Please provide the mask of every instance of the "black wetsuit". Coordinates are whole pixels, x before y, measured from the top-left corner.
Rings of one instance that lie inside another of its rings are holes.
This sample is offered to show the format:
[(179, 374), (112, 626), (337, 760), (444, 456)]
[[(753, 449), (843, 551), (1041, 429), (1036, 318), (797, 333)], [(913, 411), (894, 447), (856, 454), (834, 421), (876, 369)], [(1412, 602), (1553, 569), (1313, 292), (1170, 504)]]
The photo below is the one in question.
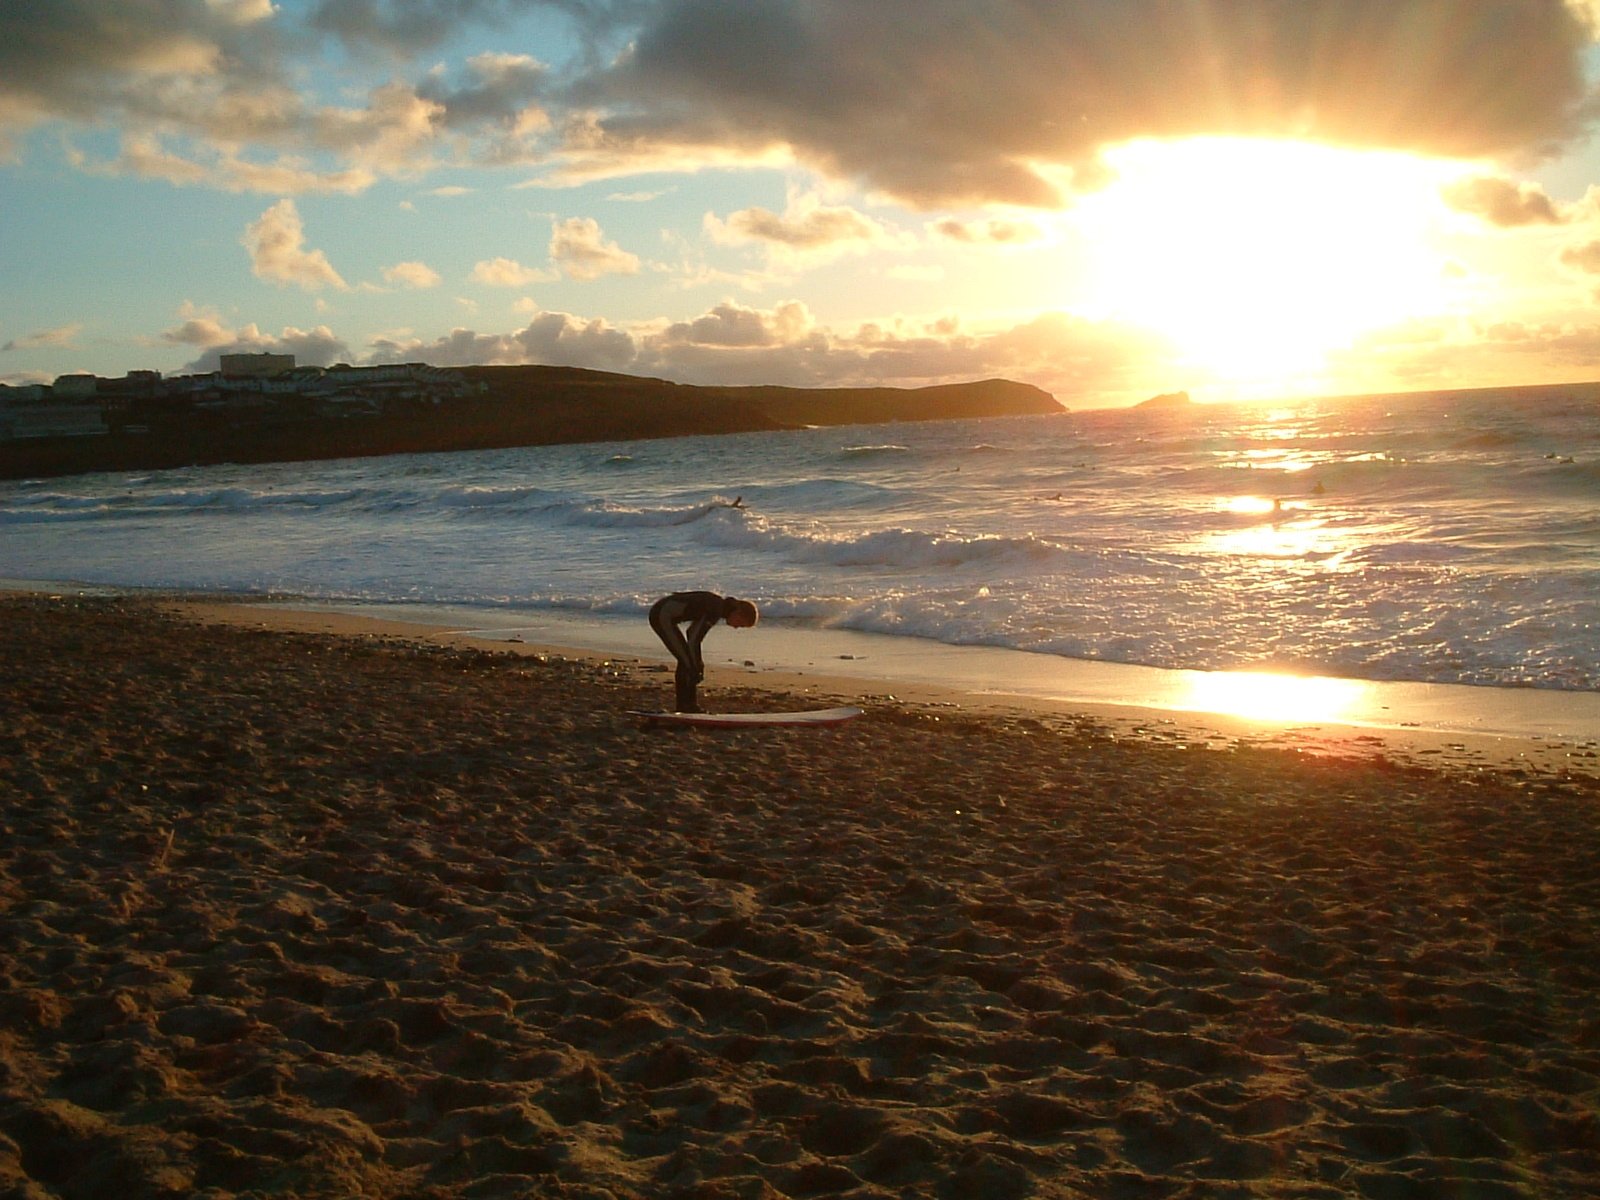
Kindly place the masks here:
[[(677, 662), (675, 676), (677, 712), (698, 712), (696, 689), (704, 674), (701, 644), (708, 631), (724, 617), (725, 598), (709, 591), (691, 591), (671, 594), (654, 603), (649, 614), (650, 624)], [(678, 627), (688, 622), (687, 632)]]

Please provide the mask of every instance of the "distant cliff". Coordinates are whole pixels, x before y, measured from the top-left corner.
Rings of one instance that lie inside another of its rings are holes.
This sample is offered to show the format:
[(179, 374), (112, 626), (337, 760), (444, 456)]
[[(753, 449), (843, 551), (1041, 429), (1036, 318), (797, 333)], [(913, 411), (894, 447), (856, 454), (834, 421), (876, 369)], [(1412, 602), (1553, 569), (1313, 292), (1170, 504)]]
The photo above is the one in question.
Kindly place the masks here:
[(429, 406), (329, 417), (287, 412), (228, 423), (195, 412), (175, 413), (144, 431), (86, 437), (22, 439), (0, 443), (0, 478), (37, 477), (107, 470), (140, 470), (229, 462), (251, 463), (778, 430), (809, 426), (1058, 413), (1064, 411), (1048, 392), (1000, 379), (922, 388), (809, 389), (780, 387), (704, 387), (569, 367), (461, 367), (460, 374), (481, 388), (472, 396)]
[(1140, 409), (1181, 409), (1190, 407), (1194, 404), (1189, 393), (1185, 390), (1157, 395), (1134, 406)]

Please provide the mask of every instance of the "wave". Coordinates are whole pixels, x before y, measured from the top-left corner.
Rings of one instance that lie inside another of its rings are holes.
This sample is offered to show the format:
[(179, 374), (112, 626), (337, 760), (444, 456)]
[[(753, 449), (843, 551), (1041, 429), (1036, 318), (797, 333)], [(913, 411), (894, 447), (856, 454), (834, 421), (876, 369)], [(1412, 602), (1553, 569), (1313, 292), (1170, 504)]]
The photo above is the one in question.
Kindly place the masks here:
[(879, 444), (866, 444), (843, 447), (839, 452), (845, 458), (854, 459), (908, 454), (912, 453), (911, 446), (895, 443), (883, 443)]
[(757, 517), (745, 521), (724, 523), (696, 530), (703, 544), (724, 550), (777, 555), (793, 563), (843, 568), (896, 569), (911, 571), (934, 569), (958, 569), (974, 565), (1023, 567), (1036, 571), (1053, 565), (1070, 566), (1070, 553), (1061, 545), (1036, 536), (984, 535), (964, 536), (951, 533), (936, 533), (900, 527), (867, 532), (842, 534), (786, 527)]
[(367, 494), (358, 489), (276, 491), (231, 487), (211, 489), (184, 489), (150, 492), (107, 494), (41, 493), (9, 497), (0, 512), (0, 523), (39, 523), (55, 521), (86, 521), (189, 514), (202, 511), (221, 514), (237, 514), (276, 509), (323, 510), (345, 505)]
[(893, 506), (904, 502), (905, 491), (868, 482), (830, 477), (820, 477), (781, 484), (764, 486), (752, 493), (753, 500), (760, 506), (775, 505), (807, 511), (829, 512), (837, 509)]

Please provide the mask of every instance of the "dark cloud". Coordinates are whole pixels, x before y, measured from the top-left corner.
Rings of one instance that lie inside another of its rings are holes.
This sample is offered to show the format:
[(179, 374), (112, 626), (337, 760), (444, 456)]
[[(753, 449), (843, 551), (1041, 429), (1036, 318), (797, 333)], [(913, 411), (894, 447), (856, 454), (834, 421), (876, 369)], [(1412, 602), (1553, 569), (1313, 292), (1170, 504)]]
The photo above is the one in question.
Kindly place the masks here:
[(470, 79), (453, 89), (438, 80), (428, 80), (416, 90), (421, 97), (439, 104), (445, 113), (445, 123), (452, 127), (475, 124), (482, 121), (503, 122), (514, 121), (538, 100), (545, 85), (547, 69), (529, 56), (479, 56), (469, 63)]
[(1549, 196), (1535, 184), (1519, 184), (1497, 177), (1479, 177), (1458, 183), (1444, 189), (1443, 197), (1449, 205), (1459, 211), (1480, 217), (1494, 225), (1507, 228), (1538, 224), (1563, 224), (1566, 219)]
[[(198, 138), (247, 165), (266, 155), (327, 154), (334, 165), (399, 175), (440, 161), (533, 162), (559, 127), (576, 174), (701, 166), (776, 152), (927, 208), (981, 201), (1052, 207), (1106, 179), (1100, 149), (1135, 138), (1219, 134), (1287, 136), (1448, 156), (1513, 159), (1554, 152), (1583, 133), (1594, 112), (1582, 65), (1593, 32), (1571, 0), (932, 0), (357, 0), (317, 0), (305, 7), (246, 0), (8, 0), (0, 6), (0, 138), (49, 119), (118, 125), (126, 136)], [(532, 11), (561, 14), (583, 44), (574, 61), (545, 68), (516, 45), (437, 75), (426, 58), (464, 31), (505, 28)], [(298, 84), (308, 70), (344, 70), (340, 55), (382, 62), (389, 78), (350, 107), (329, 107)], [(197, 149), (165, 169), (249, 187), (241, 171), (205, 172), (214, 160)]]
[[(0, 154), (17, 132), (47, 120), (114, 126), (145, 149), (140, 159), (91, 165), (138, 173), (160, 158), (159, 177), (231, 188), (251, 187), (247, 169), (277, 155), (306, 171), (303, 155), (327, 155), (332, 178), (354, 166), (400, 175), (431, 166), (445, 136), (452, 136), (463, 160), (522, 161), (532, 156), (531, 139), (549, 123), (536, 102), (545, 68), (526, 56), (509, 53), (474, 57), (451, 83), (432, 73), (415, 82), (391, 78), (354, 102), (327, 103), (304, 89), (301, 80), (308, 69), (338, 74), (370, 56), (419, 52), (441, 39), (529, 7), (584, 8), (547, 0), (326, 0), (308, 12), (255, 0), (7, 0), (0, 4)], [(338, 63), (336, 40), (352, 58)]]
[(771, 314), (725, 302), (716, 306), (709, 312), (691, 321), (671, 324), (659, 340), (663, 346), (766, 347), (781, 344), (784, 340)]
[(1504, 156), (1549, 153), (1578, 135), (1592, 114), (1581, 62), (1592, 31), (1562, 0), (1123, 0), (1118, 3), (1054, 0), (873, 0), (672, 0), (662, 5), (617, 67), (589, 81), (589, 98), (607, 107), (585, 150), (624, 155), (670, 144), (757, 150), (781, 144), (822, 170), (874, 184), (909, 202), (933, 206), (977, 200), (1053, 206), (1066, 191), (1099, 181), (1099, 148), (1141, 136), (1238, 135), (1285, 136), (1446, 156)]
[(486, 334), (459, 327), (435, 341), (380, 339), (371, 343), (368, 363), (425, 362), (437, 366), (502, 365), (531, 364), (573, 366), (616, 371), (630, 367), (637, 359), (638, 347), (632, 335), (599, 319), (586, 319), (564, 313), (541, 312), (522, 330), (508, 334)]
[(208, 76), (224, 67), (242, 79), (259, 79), (279, 47), (269, 22), (249, 20), (247, 6), (211, 5), (202, 0), (8, 0), (0, 6), (0, 128), (49, 117), (90, 120), (107, 108), (160, 102), (152, 82), (168, 76)]
[(401, 59), (435, 49), (466, 26), (504, 27), (510, 19), (527, 10), (546, 9), (568, 16), (579, 34), (596, 50), (622, 30), (642, 19), (654, 5), (648, 0), (321, 0), (312, 7), (307, 22), (312, 29), (337, 37), (345, 46), (360, 52), (374, 47)]
[[(247, 168), (323, 155), (316, 168), (346, 190), (351, 168), (397, 176), (445, 161), (539, 161), (560, 135), (575, 175), (686, 168), (788, 153), (821, 173), (859, 182), (924, 208), (983, 202), (1052, 207), (1106, 180), (1100, 150), (1134, 138), (1219, 134), (1290, 136), (1354, 146), (1511, 161), (1555, 152), (1583, 134), (1596, 111), (1582, 66), (1594, 34), (1575, 0), (833, 0), (315, 0), (303, 7), (243, 0), (7, 0), (0, 4), (0, 142), (40, 120), (97, 123), (152, 142), (144, 163), (164, 163), (159, 175), (235, 187), (253, 187)], [(508, 33), (534, 11), (560, 14), (582, 44), (574, 60), (550, 68), (534, 62)], [(303, 90), (307, 71), (341, 71), (380, 61), (388, 77), (355, 102), (335, 107)], [(428, 57), (465, 31), (507, 29), (504, 51), (434, 73)], [(175, 154), (174, 137), (210, 143)]]
[(637, 347), (633, 336), (599, 319), (583, 319), (563, 313), (546, 312), (538, 315), (513, 339), (521, 346), (529, 361), (553, 365), (590, 367), (595, 369), (620, 370), (630, 366), (637, 358)]
[(312, 29), (335, 36), (348, 47), (359, 50), (378, 47), (398, 57), (406, 57), (438, 47), (463, 25), (502, 22), (518, 5), (512, 0), (321, 0), (311, 8), (307, 22)]

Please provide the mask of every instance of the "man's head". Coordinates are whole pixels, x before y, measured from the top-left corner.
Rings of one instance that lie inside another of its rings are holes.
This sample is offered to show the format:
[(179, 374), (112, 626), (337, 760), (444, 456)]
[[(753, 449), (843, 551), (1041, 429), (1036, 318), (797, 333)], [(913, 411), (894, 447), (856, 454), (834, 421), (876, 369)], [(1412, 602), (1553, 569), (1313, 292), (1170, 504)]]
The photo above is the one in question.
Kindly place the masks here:
[(723, 611), (724, 619), (729, 626), (737, 628), (753, 627), (758, 621), (758, 611), (755, 605), (749, 601), (727, 597), (724, 602)]

